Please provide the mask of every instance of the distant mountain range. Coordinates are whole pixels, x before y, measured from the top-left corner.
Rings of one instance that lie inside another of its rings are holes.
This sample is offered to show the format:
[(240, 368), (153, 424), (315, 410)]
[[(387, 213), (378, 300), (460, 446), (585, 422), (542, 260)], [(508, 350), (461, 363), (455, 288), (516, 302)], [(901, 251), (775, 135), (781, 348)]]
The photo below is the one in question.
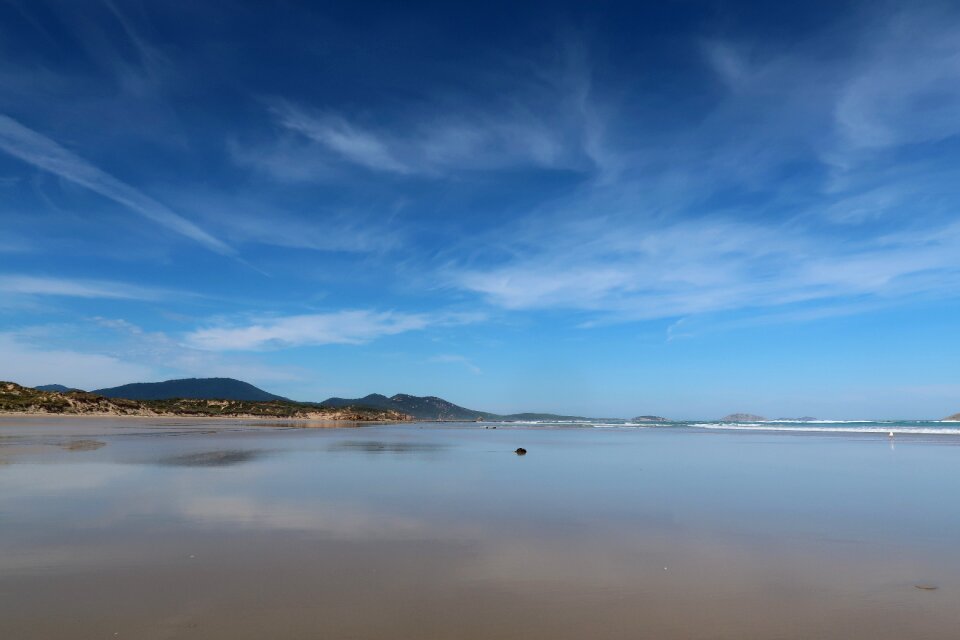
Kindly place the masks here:
[[(151, 383), (135, 383), (114, 387), (95, 390), (91, 392), (108, 398), (119, 398), (135, 400), (199, 399), (252, 401), (260, 402), (267, 401), (288, 401), (288, 399), (265, 391), (245, 382), (230, 378), (190, 378)], [(48, 389), (60, 391), (63, 389)]]
[[(421, 397), (407, 394), (397, 394), (390, 397), (380, 394), (371, 394), (360, 398), (330, 398), (321, 402), (297, 403), (328, 409), (335, 409), (359, 407), (400, 413), (422, 420), (450, 420), (463, 421), (486, 420), (521, 421), (554, 420), (570, 421), (588, 419), (580, 416), (568, 416), (546, 413), (522, 413), (502, 415), (465, 408), (438, 397), (428, 396)], [(223, 400), (257, 402), (292, 402), (286, 398), (270, 393), (243, 381), (230, 378), (190, 378), (151, 383), (135, 383), (95, 390), (90, 393), (108, 398), (147, 401), (180, 399)], [(45, 385), (36, 389), (64, 392), (75, 390), (62, 385)]]
[(40, 385), (33, 388), (41, 391), (56, 392), (64, 393), (72, 391), (82, 391), (81, 389), (73, 388), (58, 384), (50, 384), (46, 385)]
[(407, 394), (399, 394), (389, 397), (379, 394), (371, 394), (361, 398), (348, 399), (333, 397), (320, 403), (320, 407), (335, 408), (349, 406), (368, 407), (377, 409), (398, 411), (422, 420), (452, 420), (463, 421), (484, 420), (499, 421), (574, 420), (586, 420), (587, 418), (576, 416), (567, 416), (545, 413), (497, 414), (465, 408), (435, 396), (415, 396)]

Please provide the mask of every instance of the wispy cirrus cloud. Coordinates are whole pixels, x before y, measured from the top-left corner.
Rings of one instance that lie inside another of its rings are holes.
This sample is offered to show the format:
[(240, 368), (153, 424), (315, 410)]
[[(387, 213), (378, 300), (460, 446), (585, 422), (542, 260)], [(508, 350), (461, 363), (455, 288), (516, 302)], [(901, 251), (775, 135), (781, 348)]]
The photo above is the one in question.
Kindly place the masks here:
[(960, 225), (954, 224), (921, 233), (904, 233), (830, 244), (795, 227), (712, 220), (690, 220), (662, 228), (622, 220), (604, 220), (587, 226), (581, 221), (545, 227), (534, 237), (515, 236), (512, 254), (518, 256), (493, 267), (457, 270), (449, 274), (454, 285), (482, 295), (488, 302), (509, 309), (566, 309), (592, 312), (603, 321), (665, 318), (747, 308), (758, 309), (801, 303), (834, 304), (847, 298), (867, 296), (893, 298), (928, 293), (955, 294), (960, 292)]
[(311, 115), (301, 108), (285, 103), (280, 103), (271, 109), (279, 124), (319, 144), (348, 161), (373, 170), (401, 173), (412, 173), (412, 167), (396, 158), (396, 153), (382, 137), (368, 130), (362, 129), (338, 115), (321, 113)]
[(239, 145), (233, 147), (234, 157), (243, 164), (259, 167), (279, 178), (290, 180), (328, 179), (338, 174), (337, 167), (344, 164), (372, 171), (400, 176), (438, 177), (452, 172), (494, 170), (527, 167), (587, 171), (593, 164), (581, 144), (580, 136), (569, 132), (566, 128), (549, 126), (533, 113), (521, 109), (509, 114), (454, 112), (420, 115), (407, 122), (386, 124), (360, 123), (336, 112), (313, 109), (281, 101), (270, 110), (275, 120), (287, 132), (297, 134), (298, 138), (283, 140), (253, 152)]
[[(919, 154), (916, 146), (955, 140), (960, 128), (952, 114), (960, 107), (960, 96), (950, 79), (960, 79), (960, 47), (954, 37), (959, 16), (926, 12), (886, 14), (853, 30), (852, 41), (863, 46), (838, 49), (830, 38), (801, 41), (788, 50), (757, 35), (754, 41), (713, 40), (700, 43), (705, 63), (721, 82), (712, 105), (692, 127), (647, 132), (656, 147), (640, 144), (625, 152), (632, 161), (609, 184), (588, 184), (572, 196), (549, 202), (494, 233), (446, 253), (446, 280), (455, 287), (476, 293), (489, 303), (510, 310), (557, 309), (583, 312), (587, 324), (748, 310), (776, 319), (790, 305), (816, 306), (788, 316), (812, 318), (867, 310), (920, 296), (960, 295), (960, 232), (954, 211), (960, 177), (955, 164), (935, 149)], [(628, 133), (642, 128), (611, 120), (610, 129)], [(922, 43), (915, 42), (917, 33), (930, 34)]]
[(400, 205), (377, 207), (369, 205), (352, 207), (342, 206), (337, 207), (320, 203), (305, 211), (294, 212), (272, 200), (262, 189), (241, 189), (229, 194), (191, 189), (187, 191), (168, 194), (167, 201), (188, 204), (201, 212), (201, 219), (206, 225), (221, 229), (222, 236), (233, 246), (261, 245), (329, 252), (358, 253), (375, 253), (388, 251), (402, 244), (405, 230), (393, 221)]
[(462, 366), (472, 373), (476, 375), (482, 374), (482, 370), (475, 363), (465, 356), (458, 354), (440, 354), (430, 358), (430, 362), (446, 364), (456, 364)]
[(209, 249), (225, 255), (231, 255), (236, 252), (224, 242), (134, 187), (105, 172), (47, 137), (24, 126), (10, 117), (0, 114), (0, 149), (29, 164), (93, 191), (176, 233), (195, 241)]
[(933, 6), (917, 10), (902, 10), (894, 13), (871, 33), (873, 37), (866, 44), (867, 55), (843, 87), (834, 111), (835, 121), (842, 142), (850, 152), (880, 149), (945, 139), (960, 133), (960, 122), (956, 116), (956, 106), (960, 101), (960, 43), (956, 39), (957, 16), (944, 13)]
[(10, 294), (88, 298), (139, 300), (156, 300), (172, 296), (173, 292), (112, 281), (75, 279), (21, 275), (0, 275), (0, 291)]
[(383, 312), (364, 310), (348, 310), (328, 313), (295, 315), (275, 318), (268, 318), (241, 325), (217, 326), (198, 329), (187, 334), (186, 343), (194, 348), (210, 350), (252, 350), (311, 345), (344, 344), (362, 344), (380, 337), (420, 330), (443, 321), (440, 317), (424, 314), (411, 314), (387, 311)]
[(592, 91), (591, 70), (580, 47), (569, 42), (564, 54), (548, 60), (503, 66), (496, 82), (479, 98), (458, 86), (390, 108), (347, 117), (341, 109), (275, 98), (267, 103), (269, 112), (280, 131), (278, 139), (253, 151), (237, 144), (232, 150), (238, 162), (257, 167), (286, 180), (307, 180), (335, 176), (339, 167), (346, 166), (402, 177), (436, 178), (458, 172), (527, 169), (559, 170), (592, 173), (606, 168), (611, 159), (603, 142), (604, 122)]

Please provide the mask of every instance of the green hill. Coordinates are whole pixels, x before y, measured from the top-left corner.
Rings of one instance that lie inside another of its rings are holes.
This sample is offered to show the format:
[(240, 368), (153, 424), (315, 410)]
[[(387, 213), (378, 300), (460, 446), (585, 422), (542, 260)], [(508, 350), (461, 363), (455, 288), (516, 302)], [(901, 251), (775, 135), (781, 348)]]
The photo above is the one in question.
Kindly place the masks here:
[(135, 383), (109, 388), (94, 390), (93, 393), (109, 398), (120, 398), (134, 400), (195, 399), (216, 400), (265, 401), (287, 401), (287, 398), (269, 393), (248, 383), (230, 378), (191, 378), (152, 383)]
[(81, 389), (73, 388), (58, 384), (50, 384), (46, 385), (40, 385), (33, 388), (43, 391), (54, 391), (63, 393), (73, 391), (82, 391)]
[(399, 394), (389, 397), (379, 394), (371, 394), (357, 399), (330, 398), (320, 403), (321, 407), (335, 408), (347, 406), (360, 406), (386, 410), (394, 410), (424, 420), (464, 420), (471, 421), (479, 419), (492, 419), (493, 415), (486, 412), (471, 410), (433, 396), (419, 397), (406, 394)]

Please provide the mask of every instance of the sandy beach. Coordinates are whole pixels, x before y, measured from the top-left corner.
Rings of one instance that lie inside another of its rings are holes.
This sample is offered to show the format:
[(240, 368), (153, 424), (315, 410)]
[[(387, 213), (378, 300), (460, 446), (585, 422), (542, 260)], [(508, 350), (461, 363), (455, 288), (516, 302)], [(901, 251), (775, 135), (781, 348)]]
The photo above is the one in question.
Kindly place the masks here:
[(302, 429), (302, 425), (218, 420), (59, 420), (3, 418), (0, 429), (0, 636), (25, 640), (67, 638), (585, 638), (952, 638), (959, 625), (960, 556), (952, 533), (960, 529), (960, 512), (942, 507), (959, 488), (953, 472), (960, 437), (904, 438), (894, 445), (879, 435), (779, 434), (642, 429), (626, 430), (427, 424)]

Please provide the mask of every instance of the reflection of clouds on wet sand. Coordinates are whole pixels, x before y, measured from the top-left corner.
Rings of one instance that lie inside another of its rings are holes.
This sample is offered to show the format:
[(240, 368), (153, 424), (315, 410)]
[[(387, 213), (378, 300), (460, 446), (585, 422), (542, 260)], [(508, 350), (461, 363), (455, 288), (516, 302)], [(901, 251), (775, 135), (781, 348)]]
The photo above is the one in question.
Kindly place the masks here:
[(0, 438), (0, 452), (10, 460), (18, 457), (25, 458), (30, 456), (45, 455), (53, 453), (60, 449), (71, 452), (95, 451), (106, 446), (106, 442), (99, 440), (87, 438), (61, 438), (9, 436)]
[(71, 494), (104, 488), (138, 473), (135, 468), (100, 462), (70, 463), (65, 462), (56, 464), (36, 463), (20, 463), (7, 465), (0, 477), (0, 501), (9, 500), (26, 500), (35, 499), (38, 495), (45, 496), (60, 494)]
[(196, 524), (220, 527), (256, 529), (265, 531), (278, 530), (294, 530), (355, 539), (386, 538), (403, 538), (424, 534), (430, 530), (426, 522), (417, 518), (360, 508), (355, 505), (339, 503), (312, 502), (308, 504), (261, 499), (243, 496), (208, 496), (187, 496), (178, 504), (178, 514)]
[(265, 455), (265, 450), (250, 450), (234, 449), (193, 453), (164, 457), (157, 460), (157, 464), (165, 466), (202, 467), (225, 467), (252, 461)]
[(434, 453), (441, 452), (448, 448), (448, 445), (438, 443), (420, 442), (390, 441), (360, 440), (358, 441), (343, 441), (335, 443), (329, 447), (329, 451), (353, 451), (367, 453), (394, 453), (398, 454), (411, 453)]

